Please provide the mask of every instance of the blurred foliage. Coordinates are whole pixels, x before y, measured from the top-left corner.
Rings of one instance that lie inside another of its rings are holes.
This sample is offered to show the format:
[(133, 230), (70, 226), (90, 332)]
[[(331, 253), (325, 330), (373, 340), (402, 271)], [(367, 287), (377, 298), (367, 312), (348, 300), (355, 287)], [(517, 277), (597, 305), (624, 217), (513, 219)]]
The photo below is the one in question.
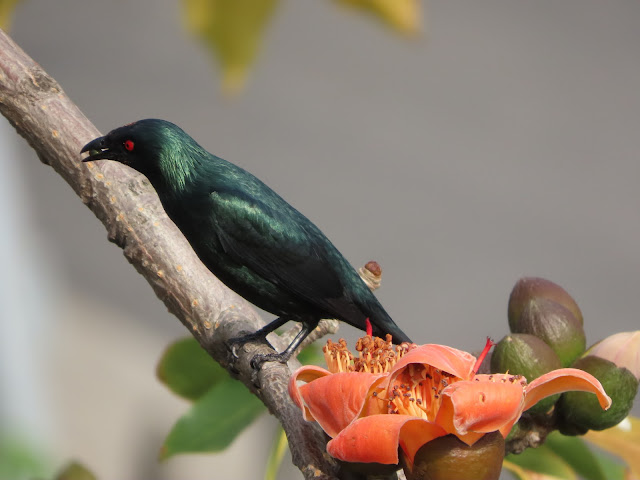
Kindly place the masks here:
[[(518, 455), (508, 455), (505, 459), (505, 467), (509, 470), (513, 471), (518, 474), (518, 478), (525, 480), (531, 478), (542, 478), (570, 480), (577, 480), (578, 477), (572, 467), (559, 455), (546, 445), (533, 449), (528, 449)], [(519, 469), (513, 469), (511, 465), (516, 465)], [(536, 474), (543, 476), (534, 476)]]
[(176, 394), (194, 402), (189, 411), (178, 420), (165, 440), (160, 453), (160, 458), (165, 459), (180, 453), (196, 453), (220, 451), (228, 447), (236, 437), (262, 413), (266, 411), (266, 407), (239, 382), (233, 378), (205, 352), (192, 336), (175, 342), (166, 349), (160, 360), (156, 371), (160, 381)]
[(200, 453), (221, 451), (228, 447), (239, 434), (261, 414), (266, 411), (266, 407), (258, 398), (251, 394), (243, 384), (230, 377), (216, 383), (213, 387), (193, 404), (187, 413), (178, 420), (165, 440), (160, 453), (160, 458), (165, 459), (180, 453)]
[[(185, 27), (203, 43), (219, 64), (221, 71), (221, 88), (223, 93), (230, 95), (236, 94), (243, 90), (250, 70), (260, 50), (266, 26), (272, 17), (278, 5), (278, 0), (182, 0)], [(397, 32), (409, 36), (418, 36), (422, 30), (422, 12), (420, 0), (333, 0), (336, 4), (368, 14)], [(19, 0), (0, 0), (0, 28), (7, 30), (12, 11)]]
[(553, 432), (547, 438), (545, 444), (549, 447), (569, 465), (578, 475), (587, 480), (606, 480), (609, 478), (606, 473), (606, 469), (602, 463), (600, 457), (594, 452), (590, 450), (582, 439), (574, 436), (565, 436), (557, 432)]
[[(159, 380), (177, 395), (193, 402), (188, 412), (178, 419), (165, 440), (160, 452), (160, 459), (166, 459), (176, 454), (216, 452), (226, 449), (239, 434), (267, 409), (261, 401), (247, 390), (243, 384), (234, 379), (206, 353), (193, 337), (187, 337), (170, 344), (161, 357), (156, 370)], [(317, 363), (322, 359), (318, 347), (312, 345), (303, 350), (297, 358), (304, 363)], [(283, 457), (286, 444), (286, 437), (285, 444), (275, 443), (270, 460), (270, 471), (276, 471)]]
[(275, 10), (277, 0), (183, 0), (185, 21), (188, 29), (205, 43), (206, 47), (213, 52), (221, 67), (222, 73), (221, 85), (223, 92), (230, 94), (236, 93), (244, 87), (249, 68), (254, 61), (262, 40), (263, 30)]
[(42, 455), (34, 446), (15, 435), (9, 435), (3, 431), (3, 435), (0, 439), (0, 480), (17, 480), (39, 478), (45, 478), (48, 468)]
[[(637, 439), (638, 431), (634, 434), (625, 427), (617, 427), (601, 432), (592, 432), (599, 436), (603, 435), (602, 443), (605, 449), (629, 462), (630, 469), (615, 461), (599, 451), (589, 448), (586, 441), (581, 437), (565, 436), (556, 431), (549, 435), (544, 445), (534, 449), (529, 449), (518, 455), (512, 454), (505, 457), (504, 468), (520, 480), (551, 480), (556, 479), (571, 480), (580, 478), (587, 480), (627, 480), (631, 478), (636, 478), (634, 468), (629, 458), (634, 455), (637, 460), (640, 446)], [(621, 428), (628, 432), (619, 438), (619, 432)], [(610, 442), (607, 437), (617, 438), (617, 442)], [(591, 432), (583, 438), (589, 439)]]
[(67, 465), (56, 475), (55, 480), (96, 480), (95, 475), (87, 468), (83, 465), (78, 462), (72, 462)]
[[(278, 4), (278, 0), (183, 0), (185, 22), (187, 29), (200, 39), (213, 54), (220, 66), (222, 75), (221, 84), (223, 93), (236, 94), (244, 88), (249, 71), (260, 49), (265, 29)], [(420, 0), (334, 0), (338, 3), (373, 15), (398, 32), (408, 35), (417, 35), (422, 29)]]
[(590, 431), (583, 437), (588, 441), (602, 449), (611, 453), (625, 460), (630, 468), (631, 473), (631, 477), (640, 479), (640, 418), (629, 416), (618, 425), (610, 429), (602, 431)]
[(267, 480), (276, 480), (278, 471), (288, 447), (288, 441), (284, 429), (280, 426), (278, 429), (276, 438), (268, 459), (264, 479)]
[(422, 27), (422, 23), (421, 19), (422, 15), (419, 0), (334, 0), (338, 3), (350, 7), (362, 10), (372, 15), (400, 33), (411, 36), (421, 33)]
[(228, 373), (208, 355), (193, 337), (188, 337), (170, 344), (163, 354), (156, 370), (157, 378), (174, 393), (188, 400), (194, 401), (201, 397), (217, 383), (228, 378)]
[(12, 11), (19, 0), (0, 0), (0, 28), (6, 31), (9, 28)]

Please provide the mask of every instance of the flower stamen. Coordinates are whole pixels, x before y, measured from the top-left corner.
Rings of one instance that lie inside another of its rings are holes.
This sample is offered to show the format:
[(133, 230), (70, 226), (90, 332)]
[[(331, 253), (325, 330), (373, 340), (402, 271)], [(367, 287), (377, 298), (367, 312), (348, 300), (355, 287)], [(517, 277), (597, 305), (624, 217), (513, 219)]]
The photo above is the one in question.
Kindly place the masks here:
[(337, 344), (329, 339), (323, 350), (329, 371), (333, 373), (347, 372), (370, 373), (378, 374), (390, 372), (397, 362), (401, 358), (411, 349), (415, 348), (415, 344), (404, 343), (394, 347), (391, 335), (387, 335), (385, 340), (377, 337), (365, 336), (358, 340), (355, 348), (358, 353), (358, 358), (349, 351), (345, 339), (340, 339)]

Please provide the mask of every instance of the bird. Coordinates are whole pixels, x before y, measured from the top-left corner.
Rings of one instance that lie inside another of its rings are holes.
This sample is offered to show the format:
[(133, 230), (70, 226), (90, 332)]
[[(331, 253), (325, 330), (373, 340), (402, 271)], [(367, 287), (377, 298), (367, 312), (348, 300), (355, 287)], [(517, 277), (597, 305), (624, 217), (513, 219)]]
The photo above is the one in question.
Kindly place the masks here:
[(90, 154), (81, 161), (112, 160), (128, 166), (146, 177), (154, 188), (167, 215), (175, 223), (205, 266), (229, 288), (254, 305), (278, 317), (256, 332), (229, 340), (234, 345), (266, 339), (267, 335), (289, 321), (300, 322), (302, 329), (283, 352), (256, 356), (251, 360), (252, 367), (258, 369), (267, 361), (287, 362), (300, 344), (322, 319), (337, 319), (362, 330), (369, 324), (373, 335), (383, 337), (390, 333), (393, 343), (412, 342), (395, 323), (356, 271), (319, 228), (263, 182), (244, 169), (208, 152), (178, 126), (166, 120), (144, 119), (119, 127), (85, 145), (80, 152)]

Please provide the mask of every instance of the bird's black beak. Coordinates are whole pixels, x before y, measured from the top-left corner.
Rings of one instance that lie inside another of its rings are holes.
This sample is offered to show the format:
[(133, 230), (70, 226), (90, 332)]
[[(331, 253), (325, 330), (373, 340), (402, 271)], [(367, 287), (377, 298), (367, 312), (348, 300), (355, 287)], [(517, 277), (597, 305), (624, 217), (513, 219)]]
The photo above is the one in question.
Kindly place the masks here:
[(83, 159), (82, 158), (82, 162), (87, 162), (102, 159), (116, 160), (116, 152), (111, 151), (108, 146), (105, 137), (99, 137), (85, 145), (82, 149), (80, 153), (89, 152), (89, 156)]

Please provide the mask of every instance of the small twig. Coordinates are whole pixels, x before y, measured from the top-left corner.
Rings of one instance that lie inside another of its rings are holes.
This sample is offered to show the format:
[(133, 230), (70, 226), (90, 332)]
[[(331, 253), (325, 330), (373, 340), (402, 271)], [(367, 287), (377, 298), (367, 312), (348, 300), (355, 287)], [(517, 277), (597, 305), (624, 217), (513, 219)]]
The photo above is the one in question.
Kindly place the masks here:
[(514, 430), (515, 432), (505, 444), (505, 450), (507, 454), (512, 453), (518, 454), (529, 448), (534, 448), (538, 447), (544, 443), (547, 437), (552, 431), (557, 429), (556, 419), (553, 414), (533, 416), (525, 411)]

